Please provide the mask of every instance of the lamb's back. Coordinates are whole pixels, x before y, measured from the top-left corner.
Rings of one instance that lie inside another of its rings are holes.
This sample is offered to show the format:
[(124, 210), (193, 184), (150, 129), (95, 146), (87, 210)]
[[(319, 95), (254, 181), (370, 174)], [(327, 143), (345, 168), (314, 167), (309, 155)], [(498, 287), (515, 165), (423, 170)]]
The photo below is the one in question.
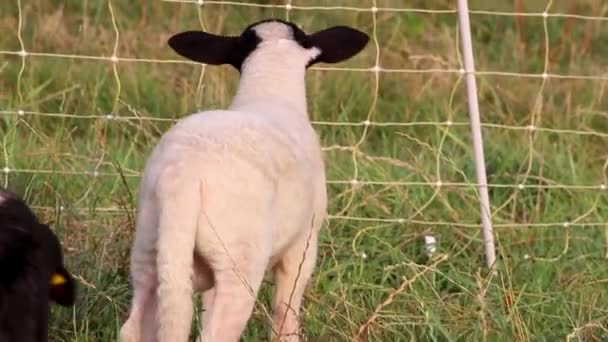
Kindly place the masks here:
[(253, 113), (225, 110), (217, 110), (196, 113), (182, 119), (164, 134), (151, 154), (144, 172), (152, 182), (164, 168), (180, 165), (203, 172), (223, 173), (227, 178), (232, 174), (238, 175), (240, 169), (250, 168), (272, 180), (304, 177), (314, 170), (318, 170), (321, 162), (318, 142), (313, 129), (307, 121), (299, 119), (292, 119), (279, 112)]

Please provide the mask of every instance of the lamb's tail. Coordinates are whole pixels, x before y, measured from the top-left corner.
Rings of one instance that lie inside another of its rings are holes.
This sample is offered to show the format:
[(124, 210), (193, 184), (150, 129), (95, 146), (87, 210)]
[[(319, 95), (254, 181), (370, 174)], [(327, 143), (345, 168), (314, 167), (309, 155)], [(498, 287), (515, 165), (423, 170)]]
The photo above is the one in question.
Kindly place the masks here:
[(201, 190), (198, 182), (180, 172), (175, 168), (171, 168), (158, 179), (157, 196), (159, 212), (159, 232), (157, 245), (158, 299), (158, 342), (181, 341), (187, 341), (189, 337), (193, 313), (193, 306), (191, 300), (192, 287), (193, 257), (198, 218), (201, 207)]

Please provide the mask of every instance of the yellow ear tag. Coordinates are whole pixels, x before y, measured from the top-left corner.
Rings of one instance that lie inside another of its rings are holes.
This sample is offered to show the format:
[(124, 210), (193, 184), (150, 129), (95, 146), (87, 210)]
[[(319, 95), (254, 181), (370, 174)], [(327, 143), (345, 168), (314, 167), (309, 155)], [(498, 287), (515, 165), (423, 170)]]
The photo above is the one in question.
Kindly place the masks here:
[(59, 274), (55, 273), (54, 273), (51, 278), (51, 282), (50, 280), (51, 285), (56, 286), (66, 283), (66, 281), (65, 277)]

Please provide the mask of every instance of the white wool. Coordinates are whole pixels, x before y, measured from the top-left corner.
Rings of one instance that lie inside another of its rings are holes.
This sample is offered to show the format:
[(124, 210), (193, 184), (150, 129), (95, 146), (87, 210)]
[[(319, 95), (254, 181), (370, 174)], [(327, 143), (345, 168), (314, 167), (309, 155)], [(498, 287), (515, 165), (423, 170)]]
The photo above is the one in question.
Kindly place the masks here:
[(305, 49), (293, 40), (292, 28), (279, 22), (265, 22), (253, 28), (262, 41), (242, 63), (240, 84), (229, 109), (204, 111), (182, 119), (163, 135), (149, 157), (143, 173), (140, 189), (135, 239), (131, 255), (131, 273), (134, 291), (129, 318), (121, 328), (120, 337), (122, 341), (186, 342), (190, 332), (193, 312), (190, 294), (194, 290), (203, 292), (202, 341), (238, 341), (252, 312), (260, 285), (266, 271), (271, 269), (276, 283), (273, 313), (275, 328), (290, 341), (298, 341), (299, 313), (305, 288), (312, 274), (316, 260), (318, 233), (326, 217), (327, 203), (325, 170), (320, 143), (308, 117), (305, 83), (305, 66), (321, 52), (318, 48)]
[(243, 67), (243, 74), (240, 80), (237, 92), (229, 109), (235, 110), (260, 112), (285, 110), (279, 115), (286, 116), (298, 115), (308, 119), (305, 82), (305, 69), (301, 66), (317, 56), (320, 52), (318, 48), (305, 49), (292, 40), (276, 40), (272, 41), (263, 41), (260, 45), (245, 61)]
[(267, 22), (258, 25), (253, 28), (259, 38), (260, 37), (263, 41), (267, 41), (281, 39), (293, 39), (293, 33), (290, 27), (278, 22)]
[[(263, 41), (244, 63), (242, 77), (232, 104), (227, 110), (204, 111), (182, 119), (164, 135), (150, 156), (145, 169), (140, 191), (137, 230), (131, 260), (134, 285), (140, 289), (136, 294), (130, 318), (120, 332), (124, 341), (141, 341), (136, 337), (152, 337), (158, 328), (158, 341), (186, 341), (190, 330), (192, 311), (189, 294), (193, 286), (201, 291), (226, 293), (223, 297), (218, 293), (214, 296), (215, 304), (205, 316), (203, 330), (205, 341), (237, 341), (251, 312), (255, 299), (246, 287), (254, 288), (254, 296), (266, 271), (276, 266), (275, 278), (278, 282), (275, 314), (277, 329), (285, 315), (283, 334), (295, 333), (298, 328), (297, 317), (291, 311), (285, 316), (286, 305), (304, 252), (306, 256), (295, 296), (301, 296), (314, 267), (318, 232), (325, 218), (327, 204), (324, 165), (319, 141), (308, 119), (304, 76), (306, 63), (319, 54), (318, 48), (307, 50), (291, 40), (291, 30), (283, 24), (266, 23), (255, 29)], [(135, 304), (142, 297), (154, 296), (155, 285), (160, 296), (152, 306), (157, 307), (160, 320), (158, 327), (146, 320), (146, 309)], [(298, 310), (302, 298), (295, 298), (290, 306)], [(143, 325), (139, 332), (133, 322), (142, 319)], [(209, 311), (212, 302), (208, 298), (203, 305)], [(313, 246), (304, 251), (308, 238)], [(241, 276), (250, 284), (243, 287)]]

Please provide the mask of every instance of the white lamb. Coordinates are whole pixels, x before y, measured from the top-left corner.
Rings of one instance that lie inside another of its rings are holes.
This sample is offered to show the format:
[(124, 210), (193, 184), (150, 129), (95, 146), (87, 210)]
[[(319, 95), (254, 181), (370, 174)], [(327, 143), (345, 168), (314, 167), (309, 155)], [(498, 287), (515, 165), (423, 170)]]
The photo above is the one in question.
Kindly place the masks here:
[(365, 33), (343, 26), (337, 26), (308, 35), (291, 23), (276, 19), (251, 24), (237, 37), (220, 36), (198, 31), (182, 32), (171, 37), (168, 43), (177, 53), (194, 61), (213, 65), (230, 64), (242, 73), (236, 95), (228, 110), (214, 110), (195, 114), (181, 120), (162, 137), (150, 156), (144, 171), (140, 188), (136, 232), (131, 257), (131, 274), (134, 291), (129, 318), (121, 328), (120, 337), (122, 341), (186, 342), (189, 338), (193, 314), (192, 289), (203, 291), (202, 341), (239, 341), (252, 312), (259, 288), (267, 268), (271, 269), (276, 283), (273, 320), (280, 335), (292, 341), (298, 341), (300, 308), (305, 288), (312, 274), (316, 259), (318, 234), (326, 216), (326, 181), (321, 147), (308, 117), (305, 84), (305, 69), (317, 62), (336, 63), (354, 56), (365, 47), (369, 39)]

